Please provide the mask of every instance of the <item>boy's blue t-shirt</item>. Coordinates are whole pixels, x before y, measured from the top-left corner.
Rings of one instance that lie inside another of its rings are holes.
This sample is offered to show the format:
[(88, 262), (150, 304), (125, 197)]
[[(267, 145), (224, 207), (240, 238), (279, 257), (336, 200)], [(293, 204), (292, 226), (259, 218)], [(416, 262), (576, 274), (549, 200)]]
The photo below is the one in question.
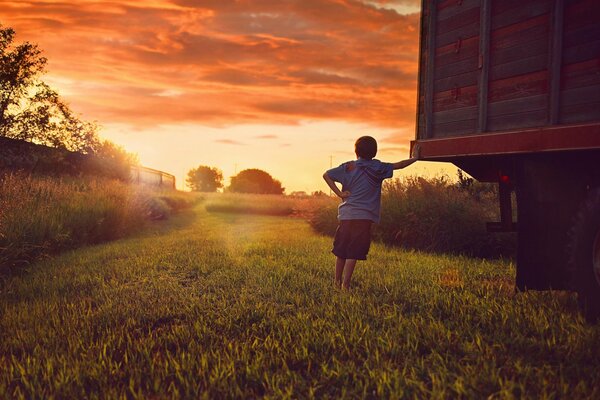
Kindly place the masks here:
[(393, 164), (389, 163), (384, 163), (376, 159), (368, 160), (358, 158), (356, 161), (349, 161), (327, 171), (328, 176), (333, 180), (342, 184), (342, 191), (348, 191), (352, 194), (342, 202), (338, 208), (338, 220), (363, 219), (369, 219), (378, 224), (380, 217), (381, 189), (383, 180), (393, 176)]

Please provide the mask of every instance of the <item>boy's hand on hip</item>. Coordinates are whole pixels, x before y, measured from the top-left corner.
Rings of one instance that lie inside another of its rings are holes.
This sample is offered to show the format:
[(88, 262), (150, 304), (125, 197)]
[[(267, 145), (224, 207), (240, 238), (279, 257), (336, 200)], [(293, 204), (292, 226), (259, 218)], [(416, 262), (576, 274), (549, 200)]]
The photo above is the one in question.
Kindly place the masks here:
[(348, 191), (344, 191), (340, 193), (340, 197), (343, 199), (345, 199), (349, 197), (350, 197), (351, 193)]

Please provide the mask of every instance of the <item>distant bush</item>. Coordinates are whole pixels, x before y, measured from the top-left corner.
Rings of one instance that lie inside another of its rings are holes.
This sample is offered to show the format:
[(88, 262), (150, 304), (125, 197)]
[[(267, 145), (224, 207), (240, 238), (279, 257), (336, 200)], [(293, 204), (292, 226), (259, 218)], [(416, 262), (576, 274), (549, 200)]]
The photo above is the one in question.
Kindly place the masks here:
[(169, 191), (159, 197), (161, 199), (165, 202), (172, 211), (176, 212), (185, 209), (190, 208), (191, 204), (195, 202), (199, 201), (203, 198), (200, 196), (194, 196), (190, 194), (177, 192)]
[(291, 198), (281, 195), (237, 193), (212, 194), (206, 201), (206, 210), (210, 212), (238, 213), (245, 214), (258, 214), (265, 215), (286, 216), (292, 214), (294, 210), (294, 202)]
[[(482, 257), (510, 256), (514, 254), (516, 246), (514, 235), (508, 234), (487, 233), (485, 222), (499, 220), (497, 200), (493, 189), (478, 186), (477, 190), (464, 188), (443, 177), (427, 179), (416, 177), (402, 178), (385, 182), (382, 193), (381, 223), (375, 226), (373, 234), (374, 239), (395, 246), (437, 253), (456, 253)], [(320, 208), (309, 221), (315, 230), (324, 234), (333, 235), (337, 224), (337, 210), (335, 206)]]
[(146, 187), (130, 185), (114, 180), (88, 180), (69, 178), (34, 177), (22, 174), (8, 174), (0, 177), (0, 265), (5, 268), (26, 264), (41, 256), (80, 246), (112, 240), (125, 236), (140, 229), (151, 219), (164, 219), (177, 210), (190, 206), (191, 202), (183, 199), (179, 193), (156, 192)]
[(284, 189), (281, 184), (281, 182), (275, 179), (268, 173), (259, 169), (246, 169), (231, 178), (230, 186), (225, 190), (235, 193), (269, 194), (281, 195), (284, 193)]

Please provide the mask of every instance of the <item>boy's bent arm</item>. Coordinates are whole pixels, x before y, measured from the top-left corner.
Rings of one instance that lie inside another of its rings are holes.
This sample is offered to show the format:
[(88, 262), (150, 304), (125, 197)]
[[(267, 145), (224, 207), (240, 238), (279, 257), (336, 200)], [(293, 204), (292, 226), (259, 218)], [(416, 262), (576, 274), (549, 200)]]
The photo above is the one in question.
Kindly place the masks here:
[(346, 191), (342, 192), (337, 186), (335, 183), (327, 173), (326, 171), (323, 175), (323, 177), (326, 182), (333, 192), (339, 197), (343, 199), (349, 196), (350, 192)]

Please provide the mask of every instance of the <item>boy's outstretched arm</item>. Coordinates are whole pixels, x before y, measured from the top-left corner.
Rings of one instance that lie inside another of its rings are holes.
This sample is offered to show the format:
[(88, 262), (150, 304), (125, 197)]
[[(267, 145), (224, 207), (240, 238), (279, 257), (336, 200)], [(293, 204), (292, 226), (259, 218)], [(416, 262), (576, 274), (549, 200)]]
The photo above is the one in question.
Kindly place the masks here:
[(350, 196), (350, 192), (346, 191), (342, 192), (337, 186), (334, 181), (330, 178), (326, 171), (323, 175), (323, 177), (326, 182), (333, 192), (339, 197), (343, 199), (344, 199)]
[(398, 169), (402, 169), (409, 166), (410, 165), (417, 161), (417, 157), (413, 157), (411, 158), (394, 163), (393, 164), (393, 168), (394, 170)]
[(393, 163), (393, 168), (394, 170), (398, 169), (402, 169), (412, 164), (420, 158), (420, 147), (417, 143), (412, 150), (412, 157), (408, 159)]

